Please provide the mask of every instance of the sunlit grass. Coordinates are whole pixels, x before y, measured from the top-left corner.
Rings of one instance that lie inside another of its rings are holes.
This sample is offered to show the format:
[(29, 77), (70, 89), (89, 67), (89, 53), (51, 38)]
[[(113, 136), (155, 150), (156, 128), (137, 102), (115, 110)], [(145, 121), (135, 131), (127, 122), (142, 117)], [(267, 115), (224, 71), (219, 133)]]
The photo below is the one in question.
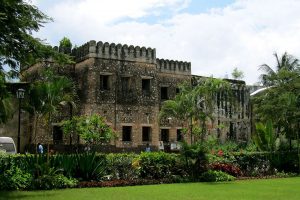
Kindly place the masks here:
[(300, 177), (295, 178), (275, 179), (249, 180), (221, 183), (195, 183), (175, 184), (171, 184), (140, 186), (121, 187), (109, 188), (93, 188), (71, 189), (44, 191), (24, 191), (4, 192), (0, 192), (0, 199), (7, 200), (12, 199), (31, 200), (75, 200), (79, 199), (96, 200), (134, 200), (138, 199), (145, 200), (196, 200), (207, 199), (211, 200), (218, 199), (222, 200), (249, 199), (261, 199), (266, 200), (270, 199), (275, 200), (282, 199), (287, 200), (300, 199)]

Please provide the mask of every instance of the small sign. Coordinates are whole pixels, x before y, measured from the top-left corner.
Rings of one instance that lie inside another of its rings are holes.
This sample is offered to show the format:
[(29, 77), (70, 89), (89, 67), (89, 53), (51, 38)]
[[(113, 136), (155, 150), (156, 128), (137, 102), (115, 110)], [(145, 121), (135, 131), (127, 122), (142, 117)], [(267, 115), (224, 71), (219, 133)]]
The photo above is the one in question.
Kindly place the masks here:
[(159, 141), (159, 150), (164, 150), (164, 145), (163, 141)]
[(175, 143), (171, 143), (170, 148), (172, 150), (176, 150), (177, 148), (177, 144)]

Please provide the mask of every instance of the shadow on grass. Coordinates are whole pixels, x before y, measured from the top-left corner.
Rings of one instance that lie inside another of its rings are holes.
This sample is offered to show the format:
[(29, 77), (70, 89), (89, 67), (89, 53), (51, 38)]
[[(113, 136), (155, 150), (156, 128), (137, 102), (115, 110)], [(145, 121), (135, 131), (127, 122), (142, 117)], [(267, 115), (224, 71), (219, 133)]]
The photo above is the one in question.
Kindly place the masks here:
[(0, 200), (4, 200), (25, 199), (23, 200), (35, 198), (38, 199), (43, 199), (43, 197), (48, 197), (55, 196), (55, 194), (51, 193), (37, 193), (33, 191), (0, 191)]

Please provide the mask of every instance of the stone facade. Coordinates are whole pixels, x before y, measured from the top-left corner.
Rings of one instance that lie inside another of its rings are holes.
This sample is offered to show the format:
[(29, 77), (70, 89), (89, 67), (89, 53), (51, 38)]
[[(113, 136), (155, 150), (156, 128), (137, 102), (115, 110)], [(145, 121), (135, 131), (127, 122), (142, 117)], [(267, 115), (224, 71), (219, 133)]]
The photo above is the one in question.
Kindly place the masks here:
[[(113, 128), (119, 133), (118, 139), (115, 143), (117, 147), (137, 147), (149, 143), (153, 146), (158, 146), (160, 140), (164, 140), (166, 145), (172, 143), (176, 143), (179, 138), (180, 130), (182, 125), (173, 120), (166, 120), (159, 122), (158, 115), (163, 101), (174, 98), (178, 91), (177, 86), (181, 83), (199, 79), (199, 77), (191, 75), (191, 63), (187, 62), (160, 59), (156, 58), (156, 50), (154, 49), (136, 46), (119, 45), (99, 42), (91, 41), (72, 51), (72, 55), (76, 58), (75, 71), (76, 81), (78, 84), (81, 107), (80, 114), (88, 114), (97, 113), (105, 117)], [(219, 94), (221, 101), (216, 99), (217, 102), (215, 110), (215, 121), (210, 127), (209, 131), (213, 134), (217, 134), (223, 141), (229, 138), (240, 141), (247, 141), (250, 134), (250, 122), (249, 93), (243, 81), (231, 80), (227, 80), (231, 83), (234, 95), (237, 103), (233, 103), (220, 96), (225, 94)], [(190, 136), (185, 136), (187, 141)]]
[(160, 135), (161, 129), (167, 130), (165, 134), (168, 135), (168, 141), (176, 141), (178, 126), (167, 124), (160, 124), (158, 120), (158, 116), (162, 101), (173, 98), (176, 94), (177, 85), (182, 82), (191, 80), (191, 64), (187, 62), (182, 62), (170, 60), (156, 59), (156, 50), (150, 48), (111, 44), (99, 42), (91, 41), (77, 49), (73, 50), (72, 54), (76, 58), (75, 71), (75, 80), (78, 84), (78, 92), (80, 97), (81, 105), (80, 114), (89, 114), (97, 113), (105, 117), (111, 126), (119, 133), (117, 141), (115, 143), (117, 147), (137, 147), (145, 145), (148, 143), (152, 146), (158, 146), (161, 137)]
[[(77, 86), (79, 100), (79, 105), (76, 114), (83, 115), (90, 115), (94, 113), (100, 114), (106, 118), (109, 124), (118, 134), (118, 139), (110, 143), (118, 148), (140, 148), (144, 146), (148, 143), (153, 147), (158, 148), (160, 141), (164, 141), (165, 148), (169, 148), (171, 143), (176, 144), (178, 140), (183, 139), (189, 141), (190, 135), (181, 136), (180, 131), (183, 123), (170, 119), (159, 121), (158, 116), (161, 107), (164, 100), (173, 99), (178, 91), (177, 85), (184, 82), (196, 83), (201, 77), (191, 75), (191, 62), (186, 62), (160, 59), (156, 58), (156, 49), (129, 45), (113, 44), (91, 41), (73, 50), (71, 54), (75, 59), (75, 64), (71, 66), (65, 66), (61, 72), (72, 77)], [(218, 136), (223, 141), (230, 138), (240, 141), (247, 141), (250, 135), (250, 121), (249, 94), (244, 81), (228, 80), (231, 84), (238, 103), (234, 104), (225, 98), (220, 98), (227, 94), (218, 94), (217, 102), (214, 115), (216, 120), (209, 127), (209, 132)], [(38, 74), (38, 69), (42, 66), (36, 65), (22, 71), (29, 74), (27, 81), (34, 79)], [(67, 137), (62, 137), (62, 143), (68, 144), (71, 140)], [(66, 110), (63, 117), (57, 119), (68, 118), (68, 113)], [(76, 143), (75, 138), (71, 142)]]

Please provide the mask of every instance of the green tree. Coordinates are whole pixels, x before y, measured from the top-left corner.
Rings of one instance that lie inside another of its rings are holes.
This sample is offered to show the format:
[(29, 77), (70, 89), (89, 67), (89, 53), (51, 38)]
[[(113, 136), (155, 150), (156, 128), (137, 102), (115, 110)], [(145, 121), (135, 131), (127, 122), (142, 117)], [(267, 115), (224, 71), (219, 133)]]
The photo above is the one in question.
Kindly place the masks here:
[(60, 40), (59, 47), (59, 52), (66, 53), (64, 54), (69, 54), (71, 53), (72, 45), (72, 44), (69, 38), (65, 37), (64, 36), (62, 40)]
[(285, 84), (290, 82), (292, 77), (291, 78), (293, 72), (297, 72), (297, 70), (299, 74), (299, 60), (290, 55), (286, 52), (280, 57), (279, 57), (277, 53), (274, 53), (274, 54), (276, 61), (276, 66), (272, 68), (268, 64), (264, 64), (260, 66), (260, 70), (264, 71), (263, 72), (263, 73), (260, 77), (261, 81), (264, 86), (277, 86), (281, 84)]
[(254, 113), (256, 113), (257, 119), (260, 121), (265, 122), (268, 120), (272, 120), (276, 129), (277, 134), (284, 132), (290, 140), (295, 136), (295, 127), (299, 120), (299, 110), (300, 110), (298, 101), (300, 93), (300, 71), (298, 59), (285, 53), (279, 58), (277, 54), (274, 54), (277, 62), (276, 69), (275, 71), (269, 66), (265, 64), (260, 67), (265, 73), (261, 74), (262, 83), (267, 86), (271, 86), (271, 87), (253, 98), (254, 106)]
[(218, 92), (226, 92), (230, 95), (230, 84), (227, 82), (220, 79), (210, 78), (202, 78), (195, 82), (195, 86), (193, 88), (190, 84), (186, 83), (180, 86), (179, 87), (180, 93), (175, 96), (175, 99), (165, 101), (160, 112), (160, 119), (171, 117), (178, 120), (182, 122), (183, 127), (187, 127), (184, 129), (189, 129), (189, 133), (191, 137), (191, 144), (192, 142), (192, 134), (196, 138), (200, 138), (201, 141), (203, 141), (207, 131), (206, 124), (209, 120), (212, 121), (214, 120), (213, 114), (216, 103), (215, 100)]
[(228, 99), (231, 103), (232, 108), (234, 108), (233, 103), (234, 105), (234, 100), (232, 97), (231, 87), (230, 83), (221, 79), (211, 78), (203, 78), (198, 80), (197, 86), (193, 89), (195, 90), (194, 94), (196, 101), (195, 115), (196, 117), (195, 119), (200, 122), (201, 132), (200, 131), (201, 137), (201, 141), (203, 141), (207, 131), (206, 124), (209, 121), (214, 122), (214, 117), (213, 115), (216, 104), (217, 95), (221, 93), (227, 94), (226, 95)]
[(195, 110), (194, 109), (195, 103), (193, 89), (191, 85), (187, 83), (183, 84), (179, 86), (180, 93), (176, 95), (174, 100), (168, 100), (164, 102), (160, 112), (159, 117), (160, 119), (164, 119), (172, 117), (182, 122), (182, 127), (186, 126), (187, 129), (190, 129), (191, 139), (191, 143), (192, 141), (192, 127), (194, 115)]
[[(53, 119), (53, 116), (57, 115), (59, 110), (65, 102), (73, 102), (76, 96), (75, 92), (74, 85), (67, 77), (55, 74), (52, 68), (47, 68), (42, 71), (40, 79), (36, 80), (31, 86), (29, 93), (29, 99), (27, 109), (30, 113), (34, 115), (34, 133), (35, 141), (38, 136), (37, 131), (37, 126), (41, 120), (39, 119), (44, 119), (46, 123), (46, 126), (49, 132), (48, 136), (52, 133), (52, 128), (51, 124)], [(48, 138), (48, 145), (50, 140), (49, 136)]]
[(28, 1), (18, 0), (2, 0), (0, 4), (0, 62), (1, 96), (0, 114), (1, 122), (6, 122), (9, 116), (11, 116), (11, 98), (8, 98), (9, 94), (4, 85), (7, 78), (15, 78), (20, 76), (21, 67), (31, 66), (34, 63), (43, 61), (50, 58), (55, 62), (61, 64), (72, 63), (72, 62), (69, 56), (58, 52), (50, 46), (46, 44), (41, 40), (32, 36), (32, 33), (37, 31), (46, 23), (52, 21), (52, 19), (43, 13), (36, 7), (28, 3)]
[(273, 125), (271, 121), (269, 119), (265, 125), (264, 124), (260, 122), (256, 124), (256, 131), (254, 135), (253, 136), (253, 140), (258, 148), (262, 151), (268, 151), (273, 152), (275, 149), (275, 143), (276, 137), (275, 133), (273, 129)]
[(18, 76), (20, 71), (20, 66), (29, 66), (41, 60), (51, 58), (58, 61), (67, 63), (71, 61), (69, 57), (54, 50), (51, 46), (47, 45), (41, 40), (32, 36), (32, 32), (37, 31), (46, 23), (51, 21), (52, 19), (43, 13), (36, 7), (23, 0), (2, 0), (0, 4), (0, 71), (4, 71), (4, 66), (8, 66), (10, 70), (6, 75), (14, 77)]
[(67, 135), (75, 133), (79, 135), (88, 145), (95, 144), (107, 143), (108, 142), (112, 139), (116, 137), (116, 135), (114, 131), (108, 126), (104, 118), (99, 115), (95, 114), (94, 114), (90, 116), (74, 116), (72, 119), (63, 121), (62, 126), (64, 134), (68, 134)]
[[(276, 135), (283, 134), (289, 139), (289, 149), (292, 150), (292, 140), (297, 140), (298, 146), (298, 152), (299, 150), (299, 138), (300, 108), (300, 68), (298, 59), (286, 53), (284, 53), (280, 58), (275, 52), (276, 63), (275, 70), (265, 63), (260, 67), (264, 72), (261, 76), (262, 83), (270, 88), (253, 97), (253, 108), (255, 115), (256, 121), (265, 123), (270, 119), (273, 123), (274, 127), (276, 131)], [(299, 167), (300, 165), (300, 153), (299, 156)]]
[(243, 79), (244, 78), (244, 74), (243, 71), (237, 69), (239, 68), (235, 67), (231, 74), (234, 79)]

